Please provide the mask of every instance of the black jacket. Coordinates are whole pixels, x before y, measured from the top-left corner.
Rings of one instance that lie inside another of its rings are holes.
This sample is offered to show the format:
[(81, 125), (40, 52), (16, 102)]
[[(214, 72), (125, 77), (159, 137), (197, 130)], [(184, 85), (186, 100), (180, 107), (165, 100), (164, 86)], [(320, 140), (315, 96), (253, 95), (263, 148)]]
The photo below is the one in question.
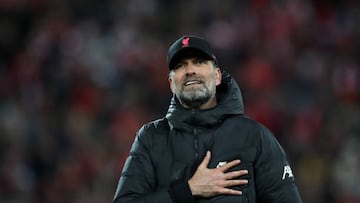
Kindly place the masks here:
[[(166, 118), (154, 121), (145, 125), (138, 131), (129, 156), (124, 166), (114, 198), (114, 203), (137, 202), (157, 203), (178, 202), (190, 203), (195, 202), (254, 203), (256, 202), (269, 203), (273, 202), (296, 203), (302, 202), (296, 186), (290, 167), (283, 149), (272, 134), (266, 127), (243, 115), (243, 103), (239, 87), (229, 74), (223, 71), (222, 84), (217, 87), (218, 103), (216, 107), (207, 110), (189, 109), (184, 109), (174, 95), (172, 99)], [(241, 163), (230, 170), (248, 169), (249, 174), (240, 178), (249, 180), (249, 184), (235, 187), (243, 192), (242, 196), (222, 195), (211, 198), (196, 198), (192, 196), (187, 182), (192, 176), (200, 163), (203, 159), (207, 150), (211, 150), (212, 157), (208, 168), (215, 168), (219, 162), (241, 159)]]

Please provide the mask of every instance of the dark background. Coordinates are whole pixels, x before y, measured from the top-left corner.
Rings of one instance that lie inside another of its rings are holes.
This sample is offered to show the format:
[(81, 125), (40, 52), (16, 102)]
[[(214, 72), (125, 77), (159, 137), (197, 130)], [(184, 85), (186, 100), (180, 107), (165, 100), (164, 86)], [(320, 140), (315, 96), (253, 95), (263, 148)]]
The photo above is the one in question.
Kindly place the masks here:
[(206, 37), (214, 48), (221, 67), (234, 75), (243, 92), (246, 114), (261, 122), (273, 131), (287, 152), (304, 202), (311, 203), (360, 203), (360, 73), (359, 62), (360, 6), (357, 0), (332, 1), (288, 0), (233, 0), (223, 1), (209, 0), (187, 1), (161, 0), (51, 0), (0, 0), (0, 203), (11, 203), (84, 203), (111, 202), (123, 164), (136, 131), (143, 123), (165, 116), (171, 95), (167, 80), (166, 56), (169, 45), (181, 35), (192, 34)]

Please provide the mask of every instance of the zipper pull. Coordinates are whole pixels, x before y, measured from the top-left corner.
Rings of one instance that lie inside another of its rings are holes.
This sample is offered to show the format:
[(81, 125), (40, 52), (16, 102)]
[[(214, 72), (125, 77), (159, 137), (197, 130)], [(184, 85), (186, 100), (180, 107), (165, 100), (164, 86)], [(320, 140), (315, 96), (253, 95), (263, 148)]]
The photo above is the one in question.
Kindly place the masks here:
[(196, 114), (196, 109), (194, 107), (191, 111), (193, 116), (194, 115)]

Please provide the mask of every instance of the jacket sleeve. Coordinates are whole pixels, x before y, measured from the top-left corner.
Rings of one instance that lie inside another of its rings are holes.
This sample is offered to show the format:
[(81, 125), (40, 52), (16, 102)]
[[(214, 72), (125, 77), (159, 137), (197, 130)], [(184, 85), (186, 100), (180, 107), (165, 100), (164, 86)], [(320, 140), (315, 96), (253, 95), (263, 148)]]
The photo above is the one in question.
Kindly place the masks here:
[(113, 202), (116, 203), (137, 203), (180, 202), (192, 202), (193, 198), (189, 187), (187, 181), (179, 182), (170, 185), (169, 188), (165, 188), (157, 189), (156, 182), (155, 168), (151, 159), (151, 156), (149, 152), (149, 147), (151, 146), (148, 134), (149, 133), (147, 127), (142, 127), (137, 134), (131, 148), (130, 154), (125, 163), (118, 183)]
[(294, 175), (289, 164), (285, 153), (283, 149), (271, 132), (263, 126), (261, 126), (262, 130), (261, 136), (258, 145), (258, 150), (257, 159), (255, 165), (255, 183), (257, 195), (259, 202), (265, 203), (301, 203), (302, 201), (296, 185)]

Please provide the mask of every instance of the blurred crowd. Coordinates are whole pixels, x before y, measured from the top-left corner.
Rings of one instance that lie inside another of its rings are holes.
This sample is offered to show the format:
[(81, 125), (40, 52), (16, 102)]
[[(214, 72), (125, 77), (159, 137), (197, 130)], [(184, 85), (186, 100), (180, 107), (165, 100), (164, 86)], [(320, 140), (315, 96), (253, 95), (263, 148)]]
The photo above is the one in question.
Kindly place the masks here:
[(223, 1), (209, 0), (187, 1), (161, 0), (1, 0), (0, 8), (0, 203), (88, 203), (111, 202), (116, 188), (121, 169), (137, 130), (143, 123), (165, 116), (171, 96), (167, 79), (166, 55), (168, 47), (172, 41), (185, 34), (193, 34), (207, 38), (215, 50), (221, 67), (231, 73), (237, 80), (243, 92), (246, 114), (261, 122), (273, 131), (287, 152), (304, 202), (311, 203), (360, 203), (360, 43), (360, 3), (355, 0), (235, 0)]

